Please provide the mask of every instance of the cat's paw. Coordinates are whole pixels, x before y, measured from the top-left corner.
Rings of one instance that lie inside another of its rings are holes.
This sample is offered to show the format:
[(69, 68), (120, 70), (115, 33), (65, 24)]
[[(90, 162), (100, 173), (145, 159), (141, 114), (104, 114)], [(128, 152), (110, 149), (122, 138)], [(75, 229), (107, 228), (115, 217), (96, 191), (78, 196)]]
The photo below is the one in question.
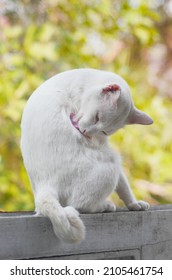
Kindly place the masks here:
[(133, 203), (131, 203), (127, 206), (129, 210), (136, 211), (141, 211), (148, 210), (150, 206), (149, 203), (148, 203), (144, 201), (140, 201), (142, 200), (138, 201), (137, 201)]
[(103, 211), (101, 212), (115, 212), (116, 210), (116, 206), (113, 202), (107, 201), (105, 203), (104, 201), (103, 207)]

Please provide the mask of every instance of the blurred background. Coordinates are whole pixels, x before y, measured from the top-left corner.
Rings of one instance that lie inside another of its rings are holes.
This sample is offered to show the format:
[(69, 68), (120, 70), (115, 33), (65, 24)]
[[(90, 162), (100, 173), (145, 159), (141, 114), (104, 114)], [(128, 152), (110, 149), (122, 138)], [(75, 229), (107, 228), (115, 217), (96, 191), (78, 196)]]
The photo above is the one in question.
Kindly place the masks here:
[[(0, 211), (34, 210), (33, 197), (29, 181), (23, 165), (20, 149), (20, 123), (22, 112), (27, 100), (34, 90), (45, 80), (55, 74), (72, 68), (91, 67), (115, 72), (121, 75), (129, 83), (136, 106), (151, 115), (154, 120), (154, 124), (150, 126), (128, 126), (118, 132), (110, 138), (111, 146), (120, 151), (122, 155), (125, 170), (137, 198), (146, 200), (152, 204), (165, 204), (172, 203), (172, 101), (172, 0), (127, 0), (123, 1), (113, 0), (36, 0), (0, 0)], [(111, 197), (119, 206), (121, 203), (115, 194)]]

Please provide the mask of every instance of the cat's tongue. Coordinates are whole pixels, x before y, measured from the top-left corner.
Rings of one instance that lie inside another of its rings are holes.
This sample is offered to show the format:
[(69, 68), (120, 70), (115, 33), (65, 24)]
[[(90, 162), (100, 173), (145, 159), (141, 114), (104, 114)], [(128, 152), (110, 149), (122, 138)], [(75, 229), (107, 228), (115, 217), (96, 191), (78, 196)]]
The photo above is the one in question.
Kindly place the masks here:
[(79, 130), (78, 123), (78, 122), (74, 120), (75, 116), (75, 115), (76, 114), (72, 113), (71, 112), (70, 117), (71, 122), (75, 128)]

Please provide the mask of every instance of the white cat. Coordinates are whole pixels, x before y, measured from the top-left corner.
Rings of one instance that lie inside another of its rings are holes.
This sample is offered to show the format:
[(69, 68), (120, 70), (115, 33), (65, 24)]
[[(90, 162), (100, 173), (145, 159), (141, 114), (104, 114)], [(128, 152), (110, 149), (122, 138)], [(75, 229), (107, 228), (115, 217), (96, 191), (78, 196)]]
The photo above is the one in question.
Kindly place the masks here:
[(53, 77), (42, 84), (33, 94), (28, 101), (23, 114), (21, 126), (22, 130), (21, 147), (24, 163), (28, 173), (33, 189), (36, 207), (36, 211), (45, 216), (50, 218), (57, 237), (67, 242), (79, 242), (83, 240), (85, 235), (85, 229), (78, 212), (92, 212), (115, 211), (115, 205), (105, 199), (115, 190), (130, 210), (145, 210), (149, 208), (149, 204), (143, 201), (136, 201), (128, 182), (122, 170), (120, 156), (109, 147), (107, 137), (127, 124), (143, 124), (147, 125), (153, 122), (149, 116), (140, 110), (136, 109), (131, 98), (129, 88), (126, 82), (119, 76), (114, 73), (92, 69), (77, 69), (64, 72)]

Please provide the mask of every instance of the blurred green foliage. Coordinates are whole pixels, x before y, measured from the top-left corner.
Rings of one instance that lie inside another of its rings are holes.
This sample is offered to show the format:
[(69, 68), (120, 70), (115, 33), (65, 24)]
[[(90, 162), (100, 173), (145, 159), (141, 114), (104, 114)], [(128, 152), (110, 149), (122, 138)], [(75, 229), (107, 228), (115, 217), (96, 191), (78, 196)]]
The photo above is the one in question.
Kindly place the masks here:
[(98, 1), (86, 0), (77, 1), (73, 0), (53, 0), (47, 1), (35, 0), (4, 0), (0, 5), (1, 10), (0, 27), (0, 131), (0, 209), (13, 211), (18, 210), (32, 210), (34, 206), (32, 193), (26, 172), (24, 168), (20, 151), (20, 122), (23, 109), (28, 98), (36, 87), (49, 77), (59, 72), (73, 68), (90, 67), (113, 71), (123, 76), (129, 82), (136, 105), (141, 109), (152, 115), (155, 123), (151, 127), (137, 126), (128, 126), (111, 137), (111, 145), (120, 150), (124, 160), (124, 167), (137, 197), (146, 199), (151, 203), (172, 203), (172, 186), (172, 163), (171, 159), (172, 147), (172, 131), (171, 127), (172, 107), (171, 100), (160, 95), (157, 88), (148, 83), (149, 77), (148, 64), (145, 57), (148, 50), (162, 40), (156, 25), (161, 21), (161, 14), (150, 6), (150, 1), (124, 1), (102, 0)]

